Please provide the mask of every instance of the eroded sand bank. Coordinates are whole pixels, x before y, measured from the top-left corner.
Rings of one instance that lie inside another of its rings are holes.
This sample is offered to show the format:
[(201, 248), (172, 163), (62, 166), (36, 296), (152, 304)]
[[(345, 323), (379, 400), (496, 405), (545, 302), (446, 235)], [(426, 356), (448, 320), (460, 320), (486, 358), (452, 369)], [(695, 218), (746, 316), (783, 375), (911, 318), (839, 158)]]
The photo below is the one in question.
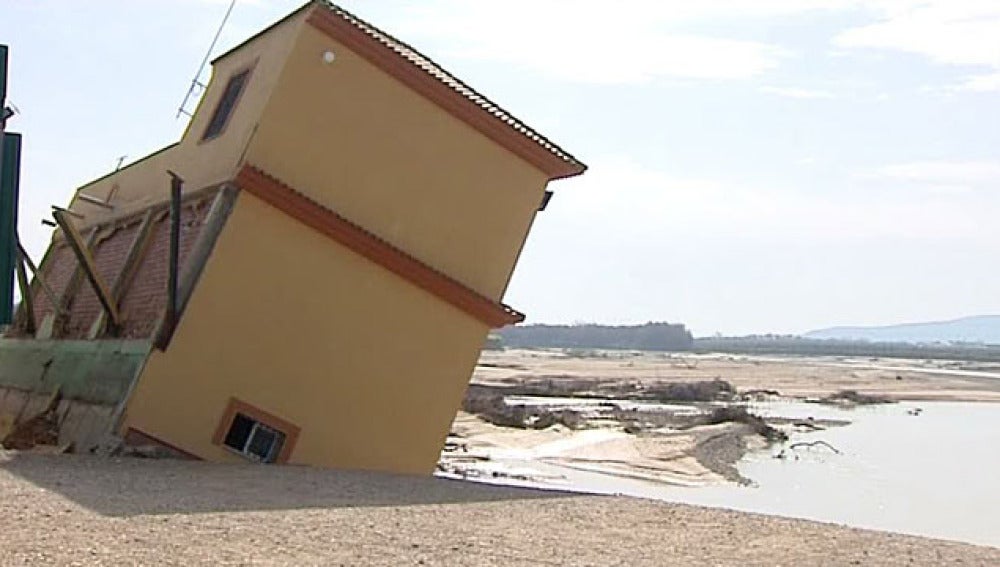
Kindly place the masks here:
[[(758, 357), (611, 351), (511, 350), (484, 352), (474, 375), (472, 390), (513, 394), (505, 398), (508, 404), (535, 404), (559, 412), (573, 411), (571, 426), (559, 425), (537, 429), (501, 427), (465, 413), (458, 413), (447, 450), (442, 455), (441, 473), (454, 477), (568, 486), (567, 468), (674, 485), (695, 486), (724, 482), (751, 482), (740, 476), (734, 465), (747, 450), (763, 450), (774, 444), (743, 424), (730, 422), (700, 425), (686, 417), (692, 413), (704, 415), (720, 405), (742, 405), (752, 399), (799, 400), (837, 396), (845, 391), (856, 392), (839, 401), (850, 404), (852, 399), (1000, 401), (1000, 376), (988, 365), (947, 361), (852, 359), (840, 357)], [(737, 393), (716, 404), (684, 402), (651, 403), (647, 401), (632, 403), (614, 397), (663, 391), (668, 385), (721, 380), (735, 387)], [(788, 433), (814, 430), (816, 441), (821, 441), (823, 428), (844, 424), (771, 416), (768, 425)], [(535, 398), (518, 397), (526, 391)]]

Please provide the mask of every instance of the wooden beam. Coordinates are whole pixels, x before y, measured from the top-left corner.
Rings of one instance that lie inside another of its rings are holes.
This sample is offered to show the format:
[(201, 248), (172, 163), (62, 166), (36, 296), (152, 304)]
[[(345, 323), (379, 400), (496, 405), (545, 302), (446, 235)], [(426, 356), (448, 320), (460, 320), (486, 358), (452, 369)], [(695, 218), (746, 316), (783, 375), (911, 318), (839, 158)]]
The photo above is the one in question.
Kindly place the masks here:
[[(146, 210), (120, 269), (111, 287), (111, 294), (113, 303), (120, 308), (122, 299), (133, 281), (150, 242), (151, 230), (156, 221), (158, 213), (152, 209)], [(87, 338), (94, 339), (104, 335), (107, 331), (107, 312), (103, 310), (91, 328)], [(118, 328), (112, 328), (111, 332), (117, 332)]]
[(18, 251), (28, 268), (32, 273), (34, 277), (48, 298), (53, 307), (53, 311), (57, 313), (61, 313), (62, 306), (53, 290), (47, 283), (37, 267), (36, 267), (19, 240), (17, 244)]
[(178, 293), (179, 297), (178, 317), (183, 314), (196, 286), (197, 282), (234, 207), (239, 190), (234, 185), (226, 185), (218, 192), (205, 218), (204, 224), (185, 264), (185, 269), (181, 276)]
[(179, 278), (177, 297), (177, 310), (172, 327), (166, 312), (154, 334), (156, 348), (164, 351), (168, 347), (175, 327), (182, 316), (219, 237), (235, 205), (239, 190), (235, 185), (229, 184), (219, 189), (206, 215), (202, 227), (185, 263), (185, 267)]
[[(60, 335), (65, 321), (70, 315), (70, 308), (75, 298), (84, 277), (84, 270), (79, 262), (61, 294), (54, 310), (46, 319), (53, 319), (48, 327), (44, 319), (39, 330), (40, 336), (36, 333), (36, 338), (54, 338)], [(93, 247), (99, 234), (99, 227), (95, 226), (88, 233), (86, 244), (88, 250)]]
[(85, 219), (85, 215), (75, 212), (68, 208), (60, 207), (55, 205), (51, 205), (52, 210), (55, 212), (60, 212), (70, 216), (72, 216), (81, 220)]
[(19, 248), (16, 252), (16, 272), (21, 298), (21, 303), (24, 320), (24, 331), (33, 335), (36, 329), (35, 314), (31, 290), (26, 271), (24, 255)]
[(110, 291), (98, 272), (96, 266), (89, 249), (89, 245), (85, 242), (77, 229), (67, 217), (66, 212), (62, 210), (55, 210), (53, 215), (63, 232), (80, 265), (104, 308), (107, 312), (113, 325), (117, 326), (120, 322), (119, 312), (115, 303), (112, 299)]
[[(84, 234), (95, 227), (106, 228), (116, 226), (124, 226), (143, 216), (149, 210), (165, 213), (169, 211), (169, 196), (163, 200), (146, 204), (130, 206), (122, 205), (116, 205), (116, 211), (103, 214), (97, 218), (78, 221), (76, 225), (79, 231)], [(223, 184), (223, 182), (203, 187), (199, 189), (186, 190), (182, 197), (183, 204), (196, 203), (212, 198)], [(52, 237), (54, 242), (62, 243), (62, 234), (56, 231)], [(51, 226), (55, 227), (59, 226), (52, 222)]]
[(167, 170), (171, 178), (170, 221), (170, 234), (167, 299), (164, 333), (164, 341), (169, 342), (177, 323), (178, 309), (179, 255), (180, 247), (180, 223), (182, 211), (182, 205), (181, 198), (184, 181), (174, 172)]
[(147, 249), (156, 216), (152, 209), (147, 211), (142, 220), (130, 246), (129, 251), (118, 275), (112, 285), (112, 297), (118, 305), (133, 281)]

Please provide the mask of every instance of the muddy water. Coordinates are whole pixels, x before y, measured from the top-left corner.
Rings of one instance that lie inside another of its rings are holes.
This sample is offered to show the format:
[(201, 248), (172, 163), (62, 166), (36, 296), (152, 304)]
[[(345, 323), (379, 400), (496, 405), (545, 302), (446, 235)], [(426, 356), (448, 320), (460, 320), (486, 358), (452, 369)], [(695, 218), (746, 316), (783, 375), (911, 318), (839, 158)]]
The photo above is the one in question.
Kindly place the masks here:
[[(776, 459), (777, 448), (748, 454), (738, 466), (741, 473), (756, 482), (751, 488), (728, 485), (696, 488), (673, 487), (586, 473), (566, 473), (569, 482), (575, 489), (625, 494), (693, 504), (817, 520), (860, 527), (969, 542), (1000, 547), (1000, 404), (980, 403), (923, 402), (896, 404), (847, 410), (802, 403), (758, 403), (752, 409), (758, 413), (785, 416), (848, 419), (852, 425), (812, 433), (794, 434), (790, 442), (823, 440), (841, 451), (839, 455), (823, 447), (786, 451), (792, 458)], [(917, 416), (907, 414), (918, 407), (922, 410)]]

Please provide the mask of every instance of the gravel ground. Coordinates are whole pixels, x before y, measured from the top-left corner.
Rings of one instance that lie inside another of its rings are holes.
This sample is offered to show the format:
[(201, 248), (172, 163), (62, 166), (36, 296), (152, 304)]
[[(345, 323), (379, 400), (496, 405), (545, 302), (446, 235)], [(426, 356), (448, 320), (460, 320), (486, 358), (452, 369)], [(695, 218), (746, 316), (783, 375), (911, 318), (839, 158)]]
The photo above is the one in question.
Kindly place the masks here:
[(496, 487), (436, 479), (287, 467), (224, 465), (188, 462), (0, 453), (0, 565), (74, 564), (283, 565), (372, 565), (429, 564), (456, 565), (757, 565), (943, 565), (1000, 565), (1000, 549), (896, 535), (795, 520), (625, 498), (588, 496)]

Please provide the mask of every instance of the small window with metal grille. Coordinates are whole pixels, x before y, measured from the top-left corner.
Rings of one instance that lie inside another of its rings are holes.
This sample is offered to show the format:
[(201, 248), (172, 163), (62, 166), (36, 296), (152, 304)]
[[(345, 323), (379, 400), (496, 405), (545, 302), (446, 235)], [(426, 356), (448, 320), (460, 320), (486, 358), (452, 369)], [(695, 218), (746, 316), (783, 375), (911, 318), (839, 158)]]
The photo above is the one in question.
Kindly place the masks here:
[(223, 444), (251, 460), (264, 463), (272, 463), (276, 461), (285, 442), (286, 435), (282, 432), (242, 413), (236, 413), (229, 428)]
[(202, 141), (209, 140), (219, 136), (223, 131), (228, 122), (235, 107), (248, 81), (251, 70), (247, 69), (235, 74), (230, 78), (206, 129), (202, 137)]

